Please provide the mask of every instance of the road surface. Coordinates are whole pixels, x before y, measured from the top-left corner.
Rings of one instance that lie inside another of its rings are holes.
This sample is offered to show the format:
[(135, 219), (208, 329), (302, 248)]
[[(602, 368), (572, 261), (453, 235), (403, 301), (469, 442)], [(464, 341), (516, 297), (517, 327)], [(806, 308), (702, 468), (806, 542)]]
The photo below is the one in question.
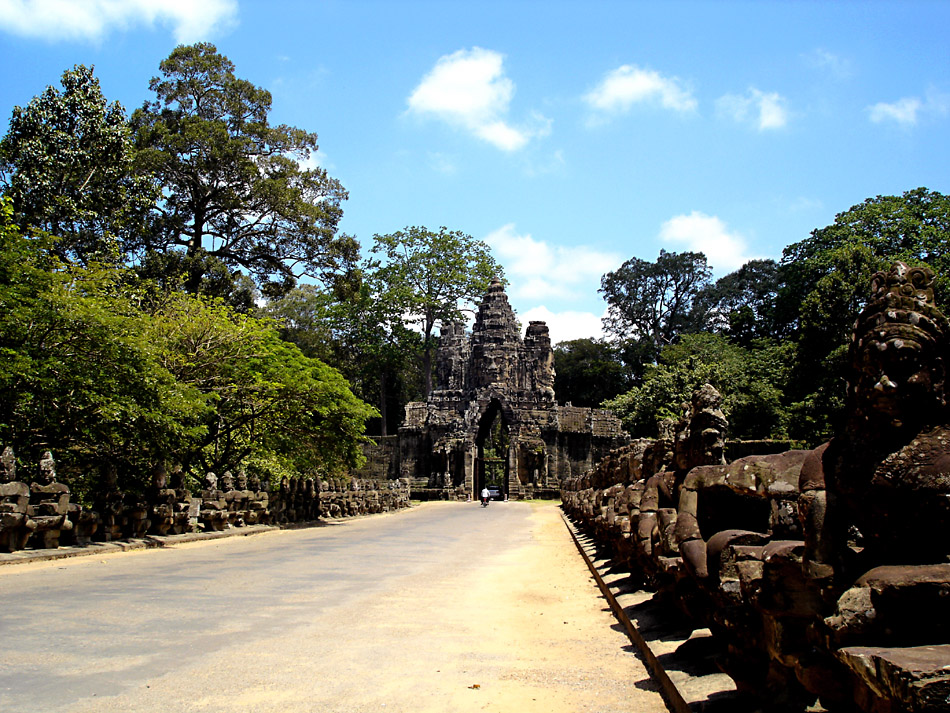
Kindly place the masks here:
[(393, 514), (330, 522), (326, 526), (181, 545), (175, 547), (0, 567), (0, 711), (89, 712), (179, 711), (187, 713), (230, 711), (352, 713), (360, 711), (507, 711), (511, 713), (666, 711), (664, 704), (625, 636), (619, 631), (553, 506), (511, 502), (481, 507), (476, 503), (434, 503)]

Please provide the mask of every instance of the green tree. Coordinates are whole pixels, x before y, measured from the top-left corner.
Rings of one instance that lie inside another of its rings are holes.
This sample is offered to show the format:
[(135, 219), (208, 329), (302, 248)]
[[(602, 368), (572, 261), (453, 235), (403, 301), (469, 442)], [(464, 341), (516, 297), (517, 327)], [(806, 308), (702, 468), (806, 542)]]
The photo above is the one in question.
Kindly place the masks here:
[[(798, 315), (802, 298), (812, 292), (820, 280), (838, 271), (841, 263), (841, 250), (850, 251), (860, 247), (885, 264), (899, 259), (914, 264), (926, 263), (936, 272), (935, 295), (938, 306), (943, 310), (950, 309), (950, 254), (946, 247), (950, 234), (950, 197), (921, 187), (906, 192), (900, 196), (879, 196), (868, 199), (837, 215), (831, 225), (812, 231), (810, 237), (788, 246), (782, 253), (782, 279), (784, 287), (779, 297), (780, 308), (787, 321), (794, 323)], [(852, 294), (863, 292), (870, 279), (869, 273), (865, 276), (853, 274), (857, 282), (841, 286)], [(858, 299), (851, 306), (856, 308), (841, 316), (850, 322), (864, 302)]]
[(672, 253), (661, 249), (657, 262), (651, 262), (634, 257), (628, 260), (615, 271), (602, 276), (600, 292), (608, 304), (608, 311), (603, 321), (605, 333), (619, 339), (639, 342), (649, 361), (655, 360), (663, 347), (670, 344), (687, 328), (694, 298), (709, 282), (711, 271), (703, 254), (694, 252)]
[(845, 378), (845, 358), (854, 320), (867, 301), (871, 276), (878, 270), (885, 269), (895, 260), (903, 260), (912, 264), (926, 263), (936, 271), (935, 296), (938, 306), (945, 310), (950, 308), (950, 252), (945, 248), (950, 240), (950, 198), (922, 187), (897, 196), (878, 196), (864, 201), (837, 215), (832, 225), (812, 231), (810, 237), (785, 249), (780, 269), (782, 282), (777, 301), (777, 321), (788, 325), (795, 335), (799, 360), (788, 396), (791, 400), (789, 428), (793, 437), (813, 441), (831, 436), (841, 418)]
[(706, 286), (697, 293), (693, 303), (690, 331), (710, 331), (726, 335), (737, 344), (748, 347), (754, 340), (778, 336), (779, 332), (774, 315), (775, 304), (780, 286), (779, 265), (773, 260), (752, 260), (733, 272)]
[(557, 344), (554, 349), (555, 369), (555, 392), (559, 401), (572, 403), (577, 406), (599, 407), (604, 401), (613, 398), (632, 387), (631, 372), (623, 363), (615, 346), (603, 340), (586, 338), (567, 341)]
[(132, 137), (122, 105), (107, 102), (91, 67), (78, 65), (61, 76), (62, 91), (50, 86), (25, 107), (14, 107), (7, 134), (0, 143), (0, 180), (5, 194), (12, 199), (16, 221), (21, 229), (35, 228), (57, 236), (56, 251), (61, 257), (75, 259), (85, 263), (92, 259), (119, 258), (140, 241), (146, 229), (146, 218), (158, 194), (148, 176), (137, 176), (133, 169)]
[(410, 325), (415, 325), (422, 334), (422, 373), (426, 397), (432, 391), (432, 354), (435, 343), (433, 332), (436, 325), (463, 321), (465, 305), (476, 305), (487, 290), (493, 278), (503, 279), (502, 267), (493, 259), (487, 244), (459, 231), (451, 231), (444, 227), (435, 232), (423, 227), (408, 227), (403, 231), (382, 235), (375, 235), (372, 253), (382, 257), (381, 263), (371, 265), (377, 286), (376, 299), (383, 300)]
[[(145, 249), (162, 252), (177, 246), (193, 257), (201, 251), (234, 269), (245, 269), (269, 293), (279, 294), (292, 287), (300, 274), (332, 281), (356, 259), (358, 245), (352, 237), (335, 235), (347, 191), (323, 169), (301, 167), (318, 149), (317, 135), (288, 125), (271, 126), (267, 120), (271, 107), (271, 93), (235, 76), (233, 63), (208, 42), (178, 47), (160, 65), (161, 77), (154, 77), (150, 84), (158, 99), (135, 112), (131, 120), (137, 134), (138, 158), (141, 169), (156, 176), (164, 192), (158, 205), (158, 229), (146, 240)], [(186, 286), (192, 292), (198, 292), (198, 282), (191, 275)]]
[(179, 382), (200, 392), (215, 408), (205, 421), (205, 431), (178, 457), (187, 466), (199, 471), (233, 469), (248, 459), (290, 462), (300, 471), (319, 471), (329, 474), (362, 463), (361, 443), (366, 419), (379, 415), (375, 410), (354, 396), (342, 375), (319, 360), (307, 357), (294, 345), (279, 338), (276, 326), (269, 320), (238, 313), (220, 301), (178, 294), (151, 318), (148, 335), (159, 351), (161, 363)]
[(675, 344), (664, 347), (658, 364), (649, 366), (642, 384), (606, 403), (621, 419), (630, 433), (636, 437), (655, 436), (658, 422), (662, 419), (682, 417), (684, 403), (688, 402), (694, 390), (706, 382), (715, 386), (723, 396), (723, 410), (730, 422), (729, 436), (737, 438), (777, 438), (786, 436), (787, 412), (784, 395), (795, 354), (793, 343), (759, 342), (750, 349), (743, 348), (716, 334), (685, 334)]
[(201, 433), (209, 404), (198, 391), (180, 383), (160, 364), (154, 343), (147, 335), (147, 320), (124, 289), (122, 271), (96, 265), (85, 268), (63, 264), (53, 255), (51, 238), (23, 238), (12, 223), (12, 211), (6, 202), (0, 238), (0, 419), (0, 442), (12, 445), (20, 455), (34, 459), (44, 447), (55, 451), (63, 478), (83, 497), (91, 486), (91, 473), (107, 462), (115, 464), (127, 486), (140, 487), (154, 460), (175, 452)]
[(352, 389), (366, 401), (376, 403), (380, 412), (379, 433), (385, 436), (397, 426), (403, 406), (420, 390), (413, 367), (420, 355), (421, 335), (406, 327), (394, 303), (381, 297), (371, 286), (373, 279), (364, 279), (359, 289), (343, 300), (334, 292), (312, 285), (301, 285), (279, 300), (270, 302), (269, 311), (281, 324), (280, 332), (283, 339), (295, 343), (306, 355), (319, 358), (341, 371), (350, 383)]

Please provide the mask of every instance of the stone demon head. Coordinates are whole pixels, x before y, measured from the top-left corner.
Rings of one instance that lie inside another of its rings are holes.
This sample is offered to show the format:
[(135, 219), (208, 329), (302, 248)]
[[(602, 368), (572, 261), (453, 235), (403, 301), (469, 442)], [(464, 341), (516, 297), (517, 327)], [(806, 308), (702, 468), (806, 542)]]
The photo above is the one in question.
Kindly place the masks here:
[(892, 428), (932, 421), (946, 405), (946, 355), (950, 333), (947, 320), (933, 305), (933, 272), (927, 267), (908, 267), (904, 262), (895, 262), (888, 272), (877, 272), (871, 280), (871, 299), (855, 323), (850, 352), (850, 375), (848, 397), (854, 408), (853, 415), (865, 423)]

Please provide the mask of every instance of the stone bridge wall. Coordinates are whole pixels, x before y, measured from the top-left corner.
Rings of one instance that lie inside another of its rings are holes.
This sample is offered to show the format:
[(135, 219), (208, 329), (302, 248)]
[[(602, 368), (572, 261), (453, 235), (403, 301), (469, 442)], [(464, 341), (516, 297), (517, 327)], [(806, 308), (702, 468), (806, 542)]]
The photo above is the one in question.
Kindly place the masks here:
[(30, 483), (17, 479), (15, 460), (10, 448), (3, 453), (0, 471), (0, 553), (32, 548), (49, 549), (64, 545), (85, 545), (92, 542), (142, 538), (148, 535), (171, 535), (202, 531), (220, 531), (254, 525), (286, 526), (323, 519), (378, 513), (409, 507), (410, 488), (407, 480), (354, 478), (347, 481), (336, 479), (317, 482), (310, 478), (284, 478), (276, 492), (240, 472), (236, 478), (227, 472), (219, 479), (212, 473), (207, 474), (203, 488), (197, 496), (182, 486), (180, 473), (172, 474), (171, 483), (163, 469), (156, 469), (152, 476), (152, 484), (142, 496), (121, 492), (115, 484), (114, 474), (107, 474), (91, 508), (70, 501), (69, 487), (56, 481), (55, 466), (51, 453), (46, 453)]

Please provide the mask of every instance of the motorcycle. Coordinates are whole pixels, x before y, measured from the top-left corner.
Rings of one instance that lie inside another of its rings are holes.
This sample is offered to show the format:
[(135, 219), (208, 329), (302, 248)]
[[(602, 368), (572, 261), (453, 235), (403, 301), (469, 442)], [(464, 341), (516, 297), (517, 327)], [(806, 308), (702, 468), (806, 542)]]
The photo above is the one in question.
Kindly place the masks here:
[(490, 499), (490, 496), (485, 496), (481, 498), (481, 503), (482, 507), (487, 507), (489, 503)]

